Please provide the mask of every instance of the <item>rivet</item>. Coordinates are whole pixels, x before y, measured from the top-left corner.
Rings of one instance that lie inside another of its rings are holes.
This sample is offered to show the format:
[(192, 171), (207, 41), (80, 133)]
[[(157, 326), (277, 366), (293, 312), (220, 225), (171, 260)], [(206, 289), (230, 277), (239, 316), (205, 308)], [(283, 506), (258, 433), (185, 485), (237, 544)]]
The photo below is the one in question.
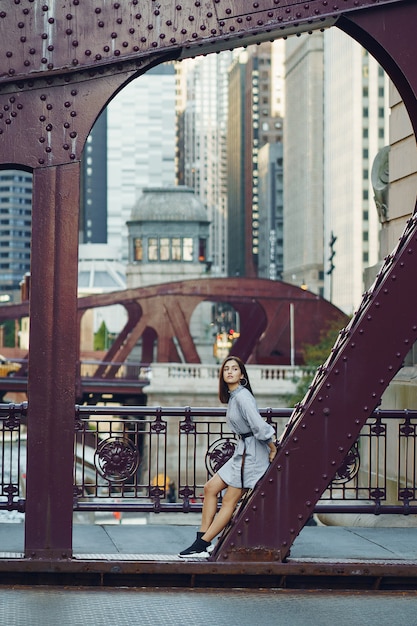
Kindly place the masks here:
[(306, 502), (306, 506), (309, 507), (311, 507), (312, 504), (311, 501), (307, 500)]
[(323, 480), (325, 480), (329, 477), (328, 476), (327, 474), (323, 474), (322, 476)]

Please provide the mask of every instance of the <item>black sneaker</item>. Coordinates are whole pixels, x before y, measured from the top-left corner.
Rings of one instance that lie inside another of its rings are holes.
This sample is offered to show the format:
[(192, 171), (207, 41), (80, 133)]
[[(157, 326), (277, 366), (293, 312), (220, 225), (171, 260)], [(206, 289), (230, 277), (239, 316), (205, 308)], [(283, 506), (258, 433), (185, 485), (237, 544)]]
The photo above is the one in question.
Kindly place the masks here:
[(201, 538), (197, 538), (192, 545), (188, 548), (179, 553), (179, 556), (183, 558), (209, 558), (210, 554), (211, 543), (206, 541)]

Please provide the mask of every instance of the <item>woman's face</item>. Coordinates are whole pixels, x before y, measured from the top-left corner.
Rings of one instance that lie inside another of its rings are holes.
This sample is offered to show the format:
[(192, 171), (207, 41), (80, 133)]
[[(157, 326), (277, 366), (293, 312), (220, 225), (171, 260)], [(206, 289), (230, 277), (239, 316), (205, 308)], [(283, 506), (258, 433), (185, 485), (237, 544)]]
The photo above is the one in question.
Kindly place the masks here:
[(229, 390), (235, 389), (239, 384), (242, 377), (242, 373), (240, 369), (239, 365), (235, 359), (231, 359), (224, 364), (223, 373), (223, 378), (225, 382), (228, 386)]

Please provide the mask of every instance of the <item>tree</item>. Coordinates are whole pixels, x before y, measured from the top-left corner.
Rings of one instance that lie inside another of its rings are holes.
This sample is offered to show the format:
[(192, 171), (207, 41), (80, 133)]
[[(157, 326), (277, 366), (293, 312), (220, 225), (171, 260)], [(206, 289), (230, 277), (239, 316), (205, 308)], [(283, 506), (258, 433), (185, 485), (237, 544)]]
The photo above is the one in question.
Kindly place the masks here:
[(98, 330), (94, 335), (94, 350), (106, 350), (108, 347), (108, 337), (109, 335), (107, 327), (103, 320)]
[(299, 380), (297, 385), (295, 394), (288, 396), (288, 405), (293, 406), (303, 399), (314, 377), (315, 372), (318, 367), (325, 362), (329, 355), (332, 348), (335, 343), (340, 330), (340, 321), (336, 320), (331, 320), (321, 332), (318, 344), (305, 344), (302, 348), (305, 364), (302, 368), (303, 374)]

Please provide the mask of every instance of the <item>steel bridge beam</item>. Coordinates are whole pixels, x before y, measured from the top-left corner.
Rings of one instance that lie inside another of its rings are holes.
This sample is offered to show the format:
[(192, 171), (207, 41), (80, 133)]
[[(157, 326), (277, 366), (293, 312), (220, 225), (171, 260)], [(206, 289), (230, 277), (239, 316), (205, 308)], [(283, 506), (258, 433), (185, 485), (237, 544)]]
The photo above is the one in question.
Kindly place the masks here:
[[(350, 24), (360, 42), (368, 31), (377, 49), (375, 56), (387, 67), (392, 59), (391, 77), (399, 89), (416, 129), (414, 53), (415, 3), (405, 0), (345, 0), (339, 4), (315, 0), (261, 0), (249, 3), (244, 0), (211, 0), (198, 1), (122, 2), (63, 0), (59, 3), (18, 0), (0, 5), (0, 32), (2, 43), (0, 74), (0, 167), (21, 166), (35, 172), (33, 203), (32, 280), (30, 295), (31, 328), (29, 373), (28, 506), (26, 517), (26, 554), (35, 558), (68, 558), (72, 552), (71, 536), (69, 463), (64, 470), (63, 491), (57, 492), (52, 473), (67, 463), (72, 439), (71, 423), (76, 390), (77, 326), (76, 296), (79, 172), (79, 162), (87, 136), (102, 109), (124, 84), (162, 61), (193, 56), (339, 24), (347, 31)], [(291, 447), (283, 448), (267, 480), (279, 485), (278, 495), (275, 487), (265, 507), (264, 486), (257, 490), (259, 499), (242, 518), (256, 519), (261, 529), (263, 518), (279, 525), (274, 543), (264, 547), (282, 559), (305, 519), (305, 513), (337, 463), (341, 430), (354, 437), (367, 409), (372, 410), (407, 349), (404, 342), (414, 340), (416, 297), (408, 288), (415, 257), (412, 220), (400, 250), (388, 263), (389, 270), (383, 281), (387, 291), (372, 297), (346, 336), (348, 345), (338, 348), (330, 365), (326, 365), (324, 379), (316, 382), (312, 398), (295, 416), (297, 435), (291, 433)], [(237, 528), (222, 552), (226, 558), (244, 544), (251, 551), (265, 535), (243, 520), (250, 532)], [(303, 486), (295, 498), (301, 474), (291, 459), (297, 458), (301, 440), (305, 450), (315, 441), (317, 454), (300, 459), (309, 465), (302, 475), (313, 495)], [(351, 412), (334, 419), (334, 396), (345, 397)], [(308, 431), (314, 423), (313, 440), (300, 437), (309, 414)], [(402, 332), (386, 321), (394, 315), (398, 316), (399, 305)], [(319, 482), (311, 467), (319, 467), (322, 478)], [(377, 350), (376, 368), (368, 353)], [(389, 20), (399, 15), (394, 27)], [(350, 427), (353, 413), (356, 425)]]

